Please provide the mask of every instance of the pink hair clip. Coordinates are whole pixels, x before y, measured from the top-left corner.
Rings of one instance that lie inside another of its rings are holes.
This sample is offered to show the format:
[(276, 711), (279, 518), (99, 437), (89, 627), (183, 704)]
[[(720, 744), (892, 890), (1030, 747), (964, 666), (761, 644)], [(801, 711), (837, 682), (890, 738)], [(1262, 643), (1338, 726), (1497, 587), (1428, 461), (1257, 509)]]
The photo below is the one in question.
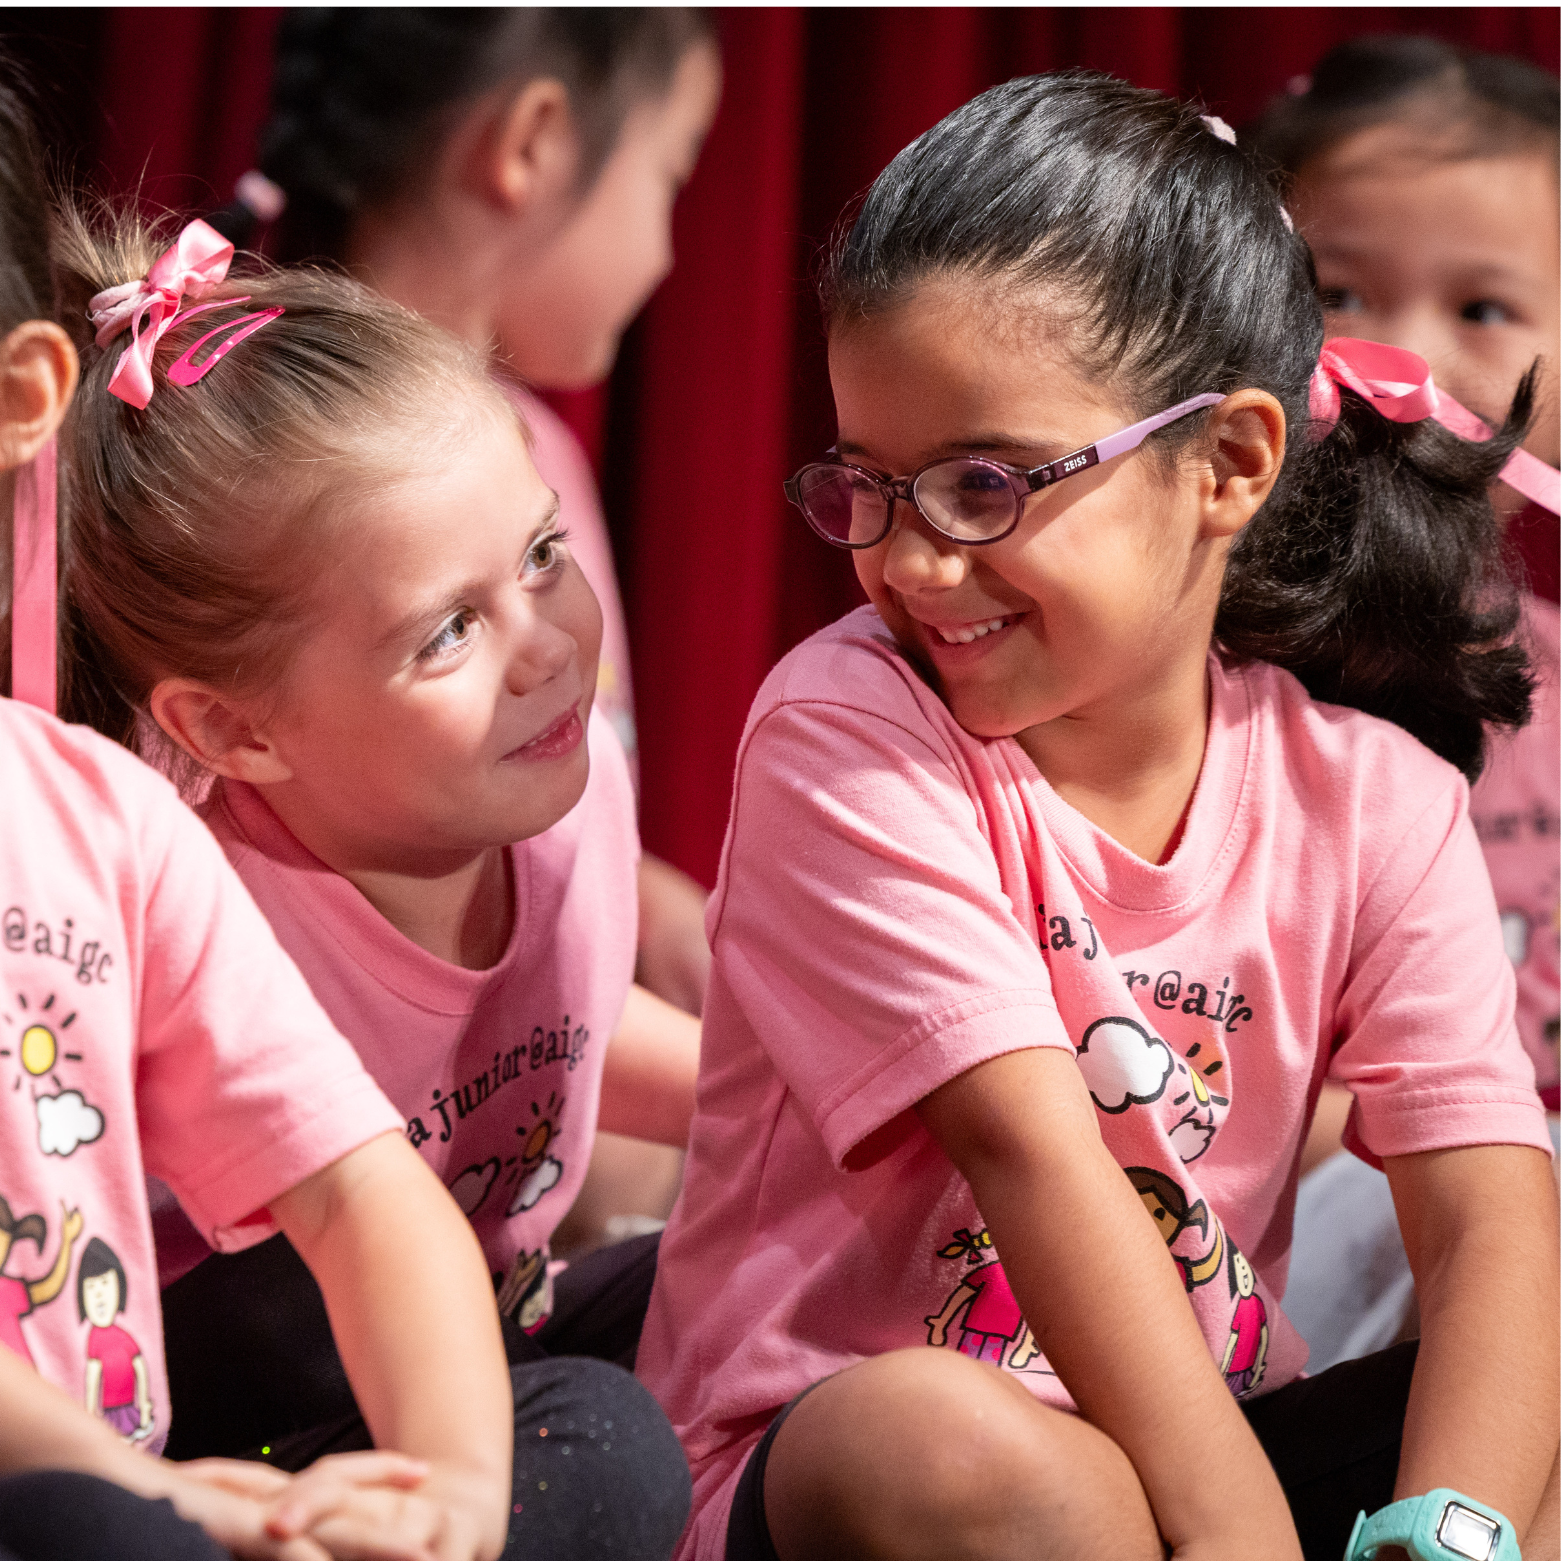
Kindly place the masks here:
[[(197, 383), (238, 344), (286, 312), (278, 306), (247, 314), (219, 325), (198, 339), (170, 366), (167, 377), (171, 383), (187, 388)], [(219, 336), (224, 339), (197, 361), (197, 355), (206, 344)], [(224, 306), (248, 302), (248, 298), (222, 300)], [(187, 318), (203, 310), (189, 310), (180, 318)], [(202, 308), (220, 307), (222, 305), (207, 305)]]

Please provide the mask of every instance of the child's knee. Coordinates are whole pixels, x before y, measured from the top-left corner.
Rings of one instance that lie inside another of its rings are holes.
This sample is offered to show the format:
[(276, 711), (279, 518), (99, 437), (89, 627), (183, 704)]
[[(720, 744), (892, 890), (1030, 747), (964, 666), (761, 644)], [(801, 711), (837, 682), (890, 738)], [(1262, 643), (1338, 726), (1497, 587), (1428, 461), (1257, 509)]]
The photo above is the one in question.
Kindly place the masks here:
[(686, 1459), (666, 1415), (637, 1380), (617, 1365), (585, 1357), (558, 1357), (511, 1368), (515, 1400), (515, 1453), (510, 1544), (515, 1554), (537, 1561), (556, 1552), (560, 1557), (581, 1553), (582, 1547), (597, 1546), (616, 1555), (651, 1558), (668, 1556), (688, 1515), (692, 1486)]

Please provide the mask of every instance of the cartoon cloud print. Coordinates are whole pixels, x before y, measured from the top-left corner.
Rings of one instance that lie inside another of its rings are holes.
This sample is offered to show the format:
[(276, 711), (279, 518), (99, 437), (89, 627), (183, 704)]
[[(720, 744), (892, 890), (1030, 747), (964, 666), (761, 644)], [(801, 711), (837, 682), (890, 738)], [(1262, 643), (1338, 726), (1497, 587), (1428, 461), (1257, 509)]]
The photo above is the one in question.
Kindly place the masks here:
[(1128, 1017), (1106, 1017), (1093, 1022), (1086, 1030), (1077, 1050), (1077, 1059), (1094, 1102), (1100, 1110), (1112, 1115), (1126, 1111), (1131, 1105), (1151, 1103), (1162, 1095), (1173, 1070), (1173, 1057), (1165, 1042)]
[(44, 1153), (68, 1158), (80, 1145), (97, 1140), (104, 1131), (103, 1113), (87, 1103), (80, 1091), (68, 1090), (52, 1096), (38, 1096), (35, 1101), (39, 1130), (39, 1149)]
[(490, 1157), (486, 1162), (466, 1167), (450, 1185), (449, 1191), (458, 1205), (467, 1216), (471, 1217), (484, 1202), (499, 1172), (499, 1162), (497, 1157)]
[(563, 1169), (561, 1162), (550, 1156), (546, 1156), (523, 1182), (506, 1212), (510, 1216), (531, 1209), (546, 1191), (551, 1189), (560, 1179)]

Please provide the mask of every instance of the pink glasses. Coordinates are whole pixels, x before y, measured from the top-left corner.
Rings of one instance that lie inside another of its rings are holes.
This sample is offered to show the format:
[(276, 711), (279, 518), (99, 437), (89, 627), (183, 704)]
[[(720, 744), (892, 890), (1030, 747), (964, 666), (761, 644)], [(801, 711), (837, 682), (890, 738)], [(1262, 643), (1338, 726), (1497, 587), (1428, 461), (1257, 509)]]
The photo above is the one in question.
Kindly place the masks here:
[(1205, 392), (1051, 462), (1027, 470), (979, 456), (957, 456), (932, 461), (909, 476), (887, 479), (858, 466), (838, 460), (809, 463), (783, 485), (787, 498), (799, 508), (815, 533), (831, 544), (850, 549), (872, 548), (889, 534), (895, 500), (909, 501), (935, 531), (961, 545), (977, 546), (998, 542), (1015, 530), (1027, 495), (1135, 448), (1156, 430), (1224, 399), (1222, 394)]

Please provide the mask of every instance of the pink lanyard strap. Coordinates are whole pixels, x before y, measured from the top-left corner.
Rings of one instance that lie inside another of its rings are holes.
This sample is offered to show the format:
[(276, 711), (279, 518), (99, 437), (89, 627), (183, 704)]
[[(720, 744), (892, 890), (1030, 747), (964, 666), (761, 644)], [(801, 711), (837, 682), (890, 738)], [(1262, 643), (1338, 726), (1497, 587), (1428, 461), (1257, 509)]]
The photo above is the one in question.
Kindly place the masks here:
[(57, 706), (57, 544), (56, 540), (57, 442), (52, 436), (29, 463), (18, 472), (14, 498), (11, 621), (11, 696), (54, 714)]
[[(1340, 406), (1339, 385), (1348, 387), (1374, 407), (1384, 418), (1399, 422), (1414, 422), (1430, 417), (1461, 437), (1476, 442), (1491, 438), (1492, 429), (1482, 420), (1435, 385), (1426, 360), (1408, 350), (1366, 340), (1340, 337), (1326, 343), (1311, 381), (1311, 412), (1318, 430), (1314, 437), (1324, 437), (1337, 421)], [(1500, 473), (1501, 479), (1531, 501), (1555, 513), (1561, 513), (1561, 473), (1522, 449), (1514, 452)]]

